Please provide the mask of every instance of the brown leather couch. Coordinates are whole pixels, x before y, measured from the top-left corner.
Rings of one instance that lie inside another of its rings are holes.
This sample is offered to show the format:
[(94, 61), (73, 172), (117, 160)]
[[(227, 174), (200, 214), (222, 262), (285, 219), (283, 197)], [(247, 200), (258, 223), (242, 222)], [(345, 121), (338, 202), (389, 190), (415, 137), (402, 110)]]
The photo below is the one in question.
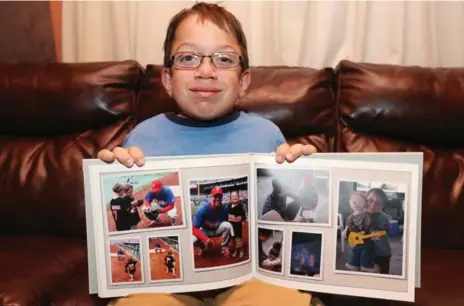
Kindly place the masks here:
[[(88, 293), (85, 213), (81, 159), (95, 157), (100, 149), (120, 145), (135, 123), (159, 113), (178, 110), (162, 88), (159, 76), (160, 67), (152, 65), (144, 67), (133, 61), (118, 62), (66, 64), (0, 64), (0, 305), (104, 305), (109, 301)], [(464, 300), (461, 277), (464, 273), (464, 227), (462, 223), (464, 212), (464, 198), (462, 188), (464, 181), (464, 112), (464, 69), (441, 69), (365, 64), (342, 61), (337, 67), (322, 69), (291, 67), (254, 67), (252, 85), (247, 94), (238, 104), (238, 108), (259, 113), (277, 123), (290, 142), (312, 143), (322, 152), (356, 152), (421, 151), (425, 153), (423, 198), (421, 288), (417, 290), (417, 305), (462, 305)], [(400, 305), (404, 303), (321, 294), (325, 305)]]

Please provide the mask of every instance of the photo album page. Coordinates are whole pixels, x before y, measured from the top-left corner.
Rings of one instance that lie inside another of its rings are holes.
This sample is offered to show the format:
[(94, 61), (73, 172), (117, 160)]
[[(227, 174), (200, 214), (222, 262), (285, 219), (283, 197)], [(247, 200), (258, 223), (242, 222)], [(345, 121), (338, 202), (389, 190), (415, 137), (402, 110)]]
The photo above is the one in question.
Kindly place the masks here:
[(414, 301), (414, 290), (418, 283), (421, 187), (422, 153), (330, 154), (317, 153), (291, 163), (277, 164), (273, 155), (265, 154), (215, 155), (209, 156), (147, 158), (144, 166), (128, 168), (118, 163), (108, 164), (96, 159), (83, 160), (88, 244), (90, 293), (96, 293), (101, 297), (115, 297), (147, 292), (177, 293), (209, 290), (238, 285), (254, 278), (277, 285), (309, 291), (409, 301)]

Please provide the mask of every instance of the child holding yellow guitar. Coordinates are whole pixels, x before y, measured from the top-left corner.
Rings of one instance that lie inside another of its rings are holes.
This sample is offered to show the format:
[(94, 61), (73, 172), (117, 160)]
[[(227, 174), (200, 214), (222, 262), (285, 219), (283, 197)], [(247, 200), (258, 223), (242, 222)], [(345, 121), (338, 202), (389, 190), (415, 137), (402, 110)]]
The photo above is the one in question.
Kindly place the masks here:
[(342, 234), (344, 238), (348, 238), (348, 242), (352, 247), (352, 253), (346, 265), (347, 269), (354, 271), (359, 271), (375, 273), (379, 273), (378, 267), (375, 262), (375, 256), (374, 243), (371, 238), (385, 235), (385, 232), (370, 232), (371, 226), (371, 214), (366, 211), (367, 205), (367, 200), (365, 196), (355, 191), (351, 196), (350, 201), (350, 206), (353, 212), (347, 219), (346, 226)]

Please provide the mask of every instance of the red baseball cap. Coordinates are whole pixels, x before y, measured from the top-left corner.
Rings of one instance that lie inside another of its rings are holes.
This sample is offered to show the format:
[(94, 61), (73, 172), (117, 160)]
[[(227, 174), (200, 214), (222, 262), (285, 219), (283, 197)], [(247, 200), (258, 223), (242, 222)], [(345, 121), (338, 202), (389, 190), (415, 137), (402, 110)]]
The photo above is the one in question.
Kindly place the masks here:
[(163, 185), (162, 185), (161, 181), (157, 180), (156, 180), (152, 182), (151, 189), (152, 191), (156, 192), (160, 191)]
[(214, 196), (219, 194), (222, 195), (223, 193), (222, 188), (217, 186), (213, 188), (212, 188), (211, 192), (211, 196)]

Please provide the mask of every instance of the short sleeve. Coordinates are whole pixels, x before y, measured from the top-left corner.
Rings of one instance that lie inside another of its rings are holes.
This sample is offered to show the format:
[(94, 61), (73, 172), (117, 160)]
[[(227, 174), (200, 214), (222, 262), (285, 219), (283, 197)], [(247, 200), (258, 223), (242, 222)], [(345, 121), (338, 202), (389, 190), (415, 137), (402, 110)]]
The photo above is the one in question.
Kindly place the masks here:
[(128, 149), (126, 148), (132, 147), (134, 146), (139, 147), (139, 144), (137, 142), (136, 137), (133, 133), (133, 131), (131, 131), (126, 137), (123, 143), (122, 147)]
[(153, 196), (152, 192), (148, 192), (145, 197), (145, 200), (149, 203), (151, 203), (152, 199), (153, 201)]
[(204, 214), (205, 214), (205, 210), (204, 206), (200, 206), (200, 207), (195, 214), (194, 217), (192, 224), (194, 227), (199, 228), (202, 226)]
[(274, 147), (275, 147), (274, 150), (275, 152), (279, 146), (286, 143), (286, 140), (283, 134), (280, 129), (276, 126), (276, 129), (274, 141), (275, 142)]

